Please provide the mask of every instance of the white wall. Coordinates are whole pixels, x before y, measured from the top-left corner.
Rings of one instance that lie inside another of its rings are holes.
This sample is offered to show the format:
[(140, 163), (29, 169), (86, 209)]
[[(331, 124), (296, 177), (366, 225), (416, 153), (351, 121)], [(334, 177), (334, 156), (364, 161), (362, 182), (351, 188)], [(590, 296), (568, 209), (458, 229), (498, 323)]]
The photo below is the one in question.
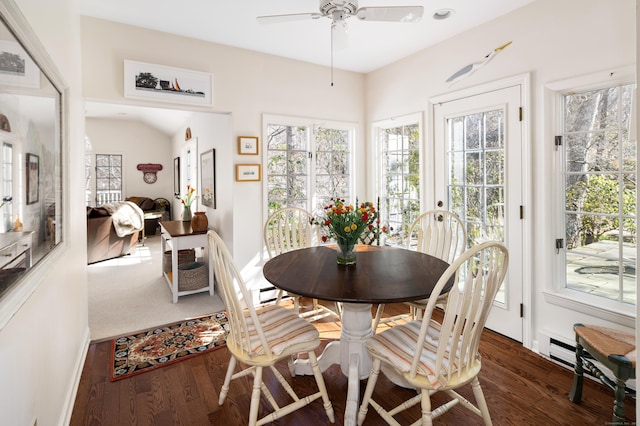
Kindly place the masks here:
[[(64, 174), (65, 188), (63, 212), (64, 216), (64, 243), (29, 275), (21, 289), (28, 290), (26, 301), (14, 294), (3, 299), (2, 307), (22, 299), (19, 309), (8, 318), (0, 318), (4, 326), (0, 330), (0, 413), (4, 424), (32, 425), (36, 419), (40, 425), (64, 424), (74, 399), (75, 391), (89, 338), (87, 306), (85, 215), (83, 204), (84, 123), (83, 110), (79, 99), (81, 78), (79, 17), (75, 11), (74, 0), (61, 0), (54, 2), (43, 2), (39, 0), (17, 0), (18, 6), (64, 78), (68, 87), (70, 133), (64, 155)], [(8, 0), (2, 0), (3, 6), (13, 4)]]
[[(230, 114), (212, 113), (194, 113), (185, 124), (185, 128), (189, 127), (192, 132), (192, 140), (197, 140), (197, 155), (198, 167), (200, 163), (200, 154), (215, 148), (216, 208), (205, 206), (197, 199), (195, 211), (205, 211), (209, 222), (209, 227), (215, 229), (223, 239), (229, 250), (233, 250), (234, 214), (234, 192), (233, 177), (234, 169), (232, 160), (234, 152), (232, 118)], [(173, 158), (179, 156), (183, 146), (187, 143), (184, 139), (184, 131), (174, 136), (172, 143)], [(174, 200), (174, 218), (177, 219), (181, 213), (182, 208), (178, 200)], [(200, 180), (201, 173), (199, 169), (196, 186), (197, 194), (201, 194), (200, 190), (202, 186)], [(181, 184), (182, 190), (186, 189), (185, 184)]]
[[(86, 118), (86, 133), (91, 143), (91, 154), (123, 154), (123, 191), (124, 197), (139, 196), (153, 199), (161, 197), (171, 200), (173, 193), (173, 159), (171, 153), (171, 137), (160, 131), (143, 123), (130, 120), (118, 120), (99, 118)], [(149, 163), (160, 164), (164, 167), (157, 174), (157, 182), (148, 185), (143, 179), (143, 172), (136, 169), (137, 165)]]
[[(535, 347), (541, 332), (547, 331), (573, 342), (572, 324), (576, 322), (597, 323), (618, 326), (547, 302), (541, 293), (553, 284), (554, 242), (557, 230), (554, 226), (551, 203), (553, 150), (549, 124), (549, 105), (543, 104), (544, 85), (550, 82), (635, 63), (636, 21), (634, 0), (605, 1), (601, 0), (538, 0), (525, 7), (372, 73), (366, 75), (367, 123), (417, 111), (426, 111), (429, 97), (525, 73), (531, 73), (532, 88), (529, 123), (532, 151), (529, 159), (533, 177), (531, 203), (525, 206), (526, 216), (530, 221), (533, 238), (528, 244), (531, 261), (531, 306), (525, 306), (526, 320), (532, 324), (531, 341), (525, 342), (526, 346)], [(448, 77), (467, 64), (480, 60), (493, 49), (510, 41), (511, 45), (498, 55), (484, 68), (452, 87), (445, 82)], [(430, 129), (426, 129), (424, 137), (430, 138)]]
[[(233, 126), (230, 140), (215, 142), (229, 144), (226, 156), (215, 159), (218, 164), (234, 164), (247, 162), (246, 158), (238, 157), (235, 137), (240, 136), (261, 136), (262, 113), (310, 117), (331, 120), (364, 123), (364, 77), (357, 73), (338, 71), (334, 73), (335, 86), (330, 88), (330, 73), (328, 68), (230, 47), (138, 28), (87, 17), (82, 17), (83, 94), (87, 99), (118, 103), (134, 103), (123, 98), (123, 59), (213, 73), (214, 79), (214, 108), (190, 108), (197, 111), (232, 112)], [(219, 175), (220, 182), (227, 182), (233, 192), (233, 252), (235, 260), (242, 269), (262, 248), (262, 183), (235, 183), (234, 174), (225, 175)], [(358, 146), (357, 150), (358, 164), (364, 164), (365, 154), (364, 125), (357, 130)], [(364, 194), (365, 167), (360, 167), (358, 194)], [(135, 104), (154, 106), (138, 100)], [(264, 149), (261, 140), (260, 153)]]

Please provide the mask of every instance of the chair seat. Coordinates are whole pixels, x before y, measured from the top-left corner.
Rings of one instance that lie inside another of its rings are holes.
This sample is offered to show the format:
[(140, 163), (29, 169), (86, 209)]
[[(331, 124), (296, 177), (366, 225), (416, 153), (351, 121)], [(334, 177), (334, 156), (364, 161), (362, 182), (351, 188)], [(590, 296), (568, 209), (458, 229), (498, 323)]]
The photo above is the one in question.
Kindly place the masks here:
[[(319, 332), (312, 324), (301, 318), (293, 311), (277, 305), (266, 305), (255, 310), (272, 353), (276, 356), (282, 355), (288, 349), (295, 346), (299, 349), (298, 346), (305, 343), (315, 343), (315, 346), (319, 345)], [(251, 348), (243, 348), (249, 352), (262, 355), (265, 354), (263, 346), (254, 326), (253, 321), (248, 311), (245, 314), (250, 336)]]
[[(371, 337), (367, 343), (367, 348), (372, 355), (391, 365), (401, 373), (409, 373), (413, 360), (422, 322), (418, 320), (393, 327)], [(445, 374), (449, 367), (447, 360), (443, 361), (440, 374), (434, 372), (436, 357), (436, 352), (440, 338), (441, 324), (434, 320), (430, 320), (425, 346), (421, 352), (420, 363), (416, 372), (428, 381), (428, 386), (433, 389), (440, 389), (443, 385), (440, 381), (441, 374)], [(451, 371), (456, 372), (458, 366), (454, 365)], [(478, 359), (478, 371), (481, 366)]]
[(614, 355), (623, 356), (631, 362), (634, 369), (636, 365), (636, 352), (635, 335), (630, 333), (605, 327), (590, 325), (578, 326), (574, 328), (576, 335), (583, 339), (586, 344), (592, 349), (605, 358), (609, 358), (609, 356)]

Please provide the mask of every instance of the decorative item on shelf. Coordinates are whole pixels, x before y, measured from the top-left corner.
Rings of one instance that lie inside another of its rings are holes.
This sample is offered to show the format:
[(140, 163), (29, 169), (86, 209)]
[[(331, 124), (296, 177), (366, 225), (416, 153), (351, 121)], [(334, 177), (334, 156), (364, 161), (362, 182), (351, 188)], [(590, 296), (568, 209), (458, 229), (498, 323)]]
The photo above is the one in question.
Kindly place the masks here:
[(4, 205), (11, 202), (12, 200), (12, 196), (6, 196), (2, 198), (2, 203), (0, 204), (0, 208), (4, 207)]
[(11, 128), (10, 123), (6, 115), (2, 114), (0, 114), (0, 130), (7, 132), (11, 132)]
[(213, 106), (213, 75), (209, 73), (127, 60), (124, 59), (124, 98), (143, 99), (155, 101), (207, 106)]
[(22, 232), (23, 230), (23, 225), (21, 222), (18, 215), (17, 217), (16, 215), (16, 219), (15, 219), (13, 231), (18, 232)]
[(191, 227), (193, 232), (202, 232), (208, 230), (208, 219), (206, 215), (206, 212), (202, 212), (198, 211), (199, 212), (195, 212), (191, 220)]
[(191, 204), (199, 197), (195, 193), (195, 188), (190, 185), (187, 185), (187, 189), (186, 194), (182, 197), (180, 199), (184, 207), (183, 216), (183, 221), (191, 221), (192, 217), (191, 210)]
[(185, 141), (187, 141), (191, 139), (192, 137), (192, 135), (190, 127), (187, 127), (185, 133)]
[(157, 172), (163, 170), (163, 166), (160, 164), (156, 164), (149, 163), (145, 164), (137, 164), (137, 170), (143, 171), (143, 178), (146, 184), (152, 184), (156, 182), (157, 178)]
[(359, 205), (356, 199), (356, 204), (357, 208), (352, 205), (345, 204), (345, 200), (340, 198), (331, 198), (331, 203), (324, 207), (324, 215), (314, 221), (321, 227), (322, 233), (322, 241), (326, 242), (330, 239), (336, 240), (337, 250), (337, 263), (343, 265), (352, 265), (356, 263), (356, 246), (363, 232), (373, 230), (378, 216), (377, 211), (372, 202), (364, 202)]

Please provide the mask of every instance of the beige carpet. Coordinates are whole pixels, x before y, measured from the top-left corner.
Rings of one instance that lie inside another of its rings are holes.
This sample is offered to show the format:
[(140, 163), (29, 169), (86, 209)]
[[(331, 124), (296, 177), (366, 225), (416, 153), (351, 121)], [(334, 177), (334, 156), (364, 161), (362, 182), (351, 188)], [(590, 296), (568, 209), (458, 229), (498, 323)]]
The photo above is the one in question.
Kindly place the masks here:
[(93, 264), (88, 266), (89, 322), (92, 341), (101, 340), (170, 323), (215, 313), (225, 309), (219, 295), (210, 296), (208, 292), (179, 297), (178, 303), (173, 304), (170, 289), (162, 275), (161, 238), (157, 235), (146, 238), (144, 246), (138, 245), (135, 254)]

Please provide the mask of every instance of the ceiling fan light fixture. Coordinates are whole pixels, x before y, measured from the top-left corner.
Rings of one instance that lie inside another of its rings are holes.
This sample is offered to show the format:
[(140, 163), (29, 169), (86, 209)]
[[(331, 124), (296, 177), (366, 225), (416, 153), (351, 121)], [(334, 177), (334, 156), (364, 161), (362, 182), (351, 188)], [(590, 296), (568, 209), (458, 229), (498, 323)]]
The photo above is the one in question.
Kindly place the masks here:
[(444, 9), (440, 9), (436, 11), (433, 15), (433, 19), (436, 20), (444, 20), (450, 18), (455, 12), (455, 10), (446, 8)]
[(331, 26), (332, 48), (337, 51), (346, 49), (348, 46), (348, 33), (346, 21), (342, 20), (333, 20)]

